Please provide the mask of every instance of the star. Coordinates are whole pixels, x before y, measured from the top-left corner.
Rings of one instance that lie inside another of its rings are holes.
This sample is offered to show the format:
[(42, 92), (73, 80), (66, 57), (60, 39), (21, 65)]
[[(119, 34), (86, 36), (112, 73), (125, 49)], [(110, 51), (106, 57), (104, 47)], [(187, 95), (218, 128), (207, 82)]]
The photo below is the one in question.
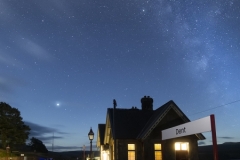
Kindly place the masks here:
[(55, 104), (56, 108), (60, 108), (60, 102), (56, 102)]

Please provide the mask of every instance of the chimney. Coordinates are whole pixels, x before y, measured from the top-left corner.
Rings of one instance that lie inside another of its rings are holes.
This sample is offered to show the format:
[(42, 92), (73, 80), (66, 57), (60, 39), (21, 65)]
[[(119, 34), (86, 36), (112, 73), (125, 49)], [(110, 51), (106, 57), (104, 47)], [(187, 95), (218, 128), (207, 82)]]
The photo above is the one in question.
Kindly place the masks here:
[(149, 96), (144, 96), (141, 100), (142, 106), (142, 110), (153, 110), (153, 99)]

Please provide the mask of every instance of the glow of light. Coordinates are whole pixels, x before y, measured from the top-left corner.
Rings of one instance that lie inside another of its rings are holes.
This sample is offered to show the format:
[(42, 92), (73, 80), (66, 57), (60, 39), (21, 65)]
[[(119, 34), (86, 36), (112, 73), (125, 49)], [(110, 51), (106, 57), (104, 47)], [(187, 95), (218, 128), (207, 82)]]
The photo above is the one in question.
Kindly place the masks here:
[(178, 142), (176, 143), (175, 144), (175, 150), (180, 150), (180, 143)]
[(181, 149), (184, 150), (188, 150), (188, 143), (182, 143), (181, 145)]
[(175, 150), (188, 150), (188, 142), (176, 142), (175, 145)]
[(103, 160), (107, 160), (107, 153), (105, 152), (103, 152)]

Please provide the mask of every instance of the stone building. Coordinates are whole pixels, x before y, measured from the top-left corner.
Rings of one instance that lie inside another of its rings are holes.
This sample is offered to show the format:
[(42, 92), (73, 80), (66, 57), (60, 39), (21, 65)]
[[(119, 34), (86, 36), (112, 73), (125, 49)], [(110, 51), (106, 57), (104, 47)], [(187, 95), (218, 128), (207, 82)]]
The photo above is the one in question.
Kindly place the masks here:
[(196, 134), (172, 139), (166, 140), (162, 140), (161, 131), (190, 121), (187, 117), (172, 100), (161, 106), (155, 110), (153, 110), (153, 99), (145, 96), (141, 100), (142, 105), (140, 109), (133, 107), (129, 109), (116, 108), (116, 103), (113, 108), (107, 108), (106, 123), (98, 125), (97, 141), (97, 145), (100, 149), (100, 154), (101, 160), (198, 160), (198, 140), (202, 140), (206, 138), (201, 134)]

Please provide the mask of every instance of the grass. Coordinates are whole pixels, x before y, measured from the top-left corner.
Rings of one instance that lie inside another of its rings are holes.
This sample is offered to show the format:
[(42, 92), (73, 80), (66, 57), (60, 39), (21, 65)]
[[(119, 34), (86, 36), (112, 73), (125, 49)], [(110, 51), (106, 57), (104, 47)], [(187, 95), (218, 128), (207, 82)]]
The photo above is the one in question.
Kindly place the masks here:
[(19, 156), (13, 153), (9, 153), (7, 154), (6, 150), (0, 149), (0, 157), (5, 157), (10, 156), (12, 157)]
[[(21, 156), (20, 152), (18, 152), (14, 151), (16, 152), (12, 151), (12, 152), (7, 154), (6, 150), (2, 149), (0, 149), (0, 157), (7, 157), (7, 156), (11, 157), (9, 156), (13, 157), (17, 157)], [(34, 156), (37, 154), (31, 153), (22, 153), (26, 156)]]

